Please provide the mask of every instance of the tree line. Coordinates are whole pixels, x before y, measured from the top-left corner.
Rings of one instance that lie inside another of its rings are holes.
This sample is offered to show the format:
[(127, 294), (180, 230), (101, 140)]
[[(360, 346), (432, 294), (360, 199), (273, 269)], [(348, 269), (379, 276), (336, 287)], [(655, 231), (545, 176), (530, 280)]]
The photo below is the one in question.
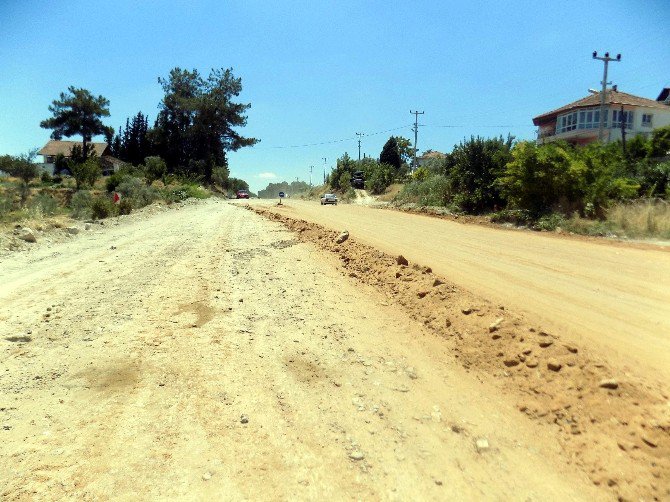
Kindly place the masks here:
[[(173, 68), (167, 77), (157, 79), (164, 92), (153, 127), (149, 127), (149, 119), (141, 112), (126, 121), (125, 129), (121, 126), (117, 132), (103, 123), (102, 118), (109, 116), (109, 100), (101, 96), (95, 96), (85, 89), (72, 86), (49, 106), (52, 116), (41, 122), (41, 127), (52, 130), (51, 138), (59, 140), (64, 137), (81, 136), (82, 146), (72, 153), (70, 163), (83, 164), (94, 155), (90, 144), (94, 136), (104, 135), (113, 156), (134, 166), (143, 165), (148, 157), (159, 157), (164, 161), (166, 172), (203, 180), (208, 183), (218, 181), (225, 189), (230, 185), (227, 153), (256, 143), (260, 140), (243, 136), (236, 130), (247, 125), (246, 112), (252, 105), (235, 102), (242, 89), (241, 79), (234, 76), (232, 69), (213, 69), (206, 78), (197, 71)], [(238, 186), (241, 180), (233, 180)]]

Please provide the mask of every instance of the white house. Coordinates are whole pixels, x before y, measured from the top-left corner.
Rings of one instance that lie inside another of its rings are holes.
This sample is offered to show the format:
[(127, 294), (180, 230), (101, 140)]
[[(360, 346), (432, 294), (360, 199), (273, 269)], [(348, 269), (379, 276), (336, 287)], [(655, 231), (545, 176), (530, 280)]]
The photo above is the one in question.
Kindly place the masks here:
[[(627, 137), (630, 138), (639, 134), (649, 136), (653, 130), (670, 124), (670, 88), (665, 88), (655, 100), (620, 92), (615, 86), (606, 91), (605, 108), (604, 142), (621, 140), (621, 123), (623, 119)], [(533, 118), (533, 122), (539, 129), (537, 142), (544, 142), (562, 140), (575, 144), (587, 144), (598, 140), (601, 103), (601, 91)]]

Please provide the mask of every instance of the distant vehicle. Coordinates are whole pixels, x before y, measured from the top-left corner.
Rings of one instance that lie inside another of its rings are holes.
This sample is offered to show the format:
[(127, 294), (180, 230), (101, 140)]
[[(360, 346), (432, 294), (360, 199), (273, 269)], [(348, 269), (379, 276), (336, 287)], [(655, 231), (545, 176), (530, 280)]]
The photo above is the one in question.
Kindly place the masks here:
[(236, 198), (239, 199), (249, 199), (250, 197), (248, 191), (244, 190), (238, 190), (236, 193)]
[(286, 196), (285, 192), (281, 191), (283, 192), (279, 192), (279, 194), (278, 194), (280, 198), (282, 198), (286, 197)]
[(364, 172), (362, 171), (355, 171), (352, 175), (351, 180), (350, 178), (351, 185), (353, 188), (360, 189), (364, 189), (364, 185), (365, 181)]
[(329, 193), (325, 193), (327, 194), (322, 195), (320, 200), (322, 205), (330, 204), (337, 205), (337, 197), (335, 194)]

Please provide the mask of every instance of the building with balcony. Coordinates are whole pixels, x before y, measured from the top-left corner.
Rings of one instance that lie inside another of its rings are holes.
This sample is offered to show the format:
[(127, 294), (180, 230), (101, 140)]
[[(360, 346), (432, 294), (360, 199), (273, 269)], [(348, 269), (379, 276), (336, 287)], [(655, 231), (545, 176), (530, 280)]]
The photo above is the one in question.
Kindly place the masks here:
[[(615, 86), (606, 91), (604, 114), (604, 142), (610, 142), (620, 140), (622, 136), (622, 121), (628, 138), (641, 134), (648, 137), (654, 129), (670, 125), (670, 88), (664, 88), (656, 100), (641, 97), (622, 92)], [(534, 125), (538, 127), (538, 143), (561, 140), (580, 145), (587, 144), (598, 140), (601, 108), (601, 91), (533, 118)]]

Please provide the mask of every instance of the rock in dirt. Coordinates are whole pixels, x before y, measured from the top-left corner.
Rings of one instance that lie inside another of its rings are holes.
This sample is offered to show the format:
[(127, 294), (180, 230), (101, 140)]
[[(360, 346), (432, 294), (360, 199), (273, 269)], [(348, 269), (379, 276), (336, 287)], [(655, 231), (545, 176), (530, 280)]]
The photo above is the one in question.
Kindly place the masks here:
[(90, 224), (92, 223), (86, 223), (84, 227), (84, 229), (88, 231), (89, 230), (90, 230), (92, 225)]
[(477, 451), (481, 453), (482, 452), (488, 450), (490, 447), (488, 440), (485, 438), (481, 438), (476, 440), (476, 445)]
[(66, 229), (65, 229), (67, 233), (73, 235), (77, 235), (80, 231), (80, 229), (78, 227), (74, 226), (69, 226), (71, 227), (66, 227)]
[(542, 348), (546, 348), (552, 345), (553, 343), (553, 341), (549, 340), (544, 340), (539, 342), (539, 346)]
[(491, 333), (498, 330), (504, 320), (503, 318), (499, 318), (488, 326), (489, 333)]
[(335, 241), (338, 244), (340, 244), (346, 241), (349, 237), (349, 232), (346, 230), (339, 234)]
[(249, 421), (249, 420), (248, 416), (243, 414), (240, 418), (240, 422), (243, 424), (247, 424)]
[(562, 366), (562, 364), (557, 361), (558, 360), (552, 358), (547, 361), (547, 367), (549, 370), (557, 372), (561, 370)]
[(409, 262), (408, 261), (404, 256), (400, 255), (396, 258), (396, 261), (399, 266), (400, 265), (408, 266)]
[(617, 389), (619, 385), (617, 380), (613, 379), (605, 379), (600, 381), (599, 386), (599, 387), (607, 389), (613, 389), (611, 390)]
[(362, 460), (366, 457), (364, 455), (361, 451), (357, 450), (353, 450), (349, 455), (349, 457), (350, 459), (358, 461), (358, 460)]
[(36, 238), (34, 233), (30, 228), (26, 227), (23, 227), (17, 230), (17, 234), (18, 238), (24, 241), (31, 243), (36, 243)]
[(436, 278), (433, 283), (433, 287), (436, 287), (441, 285), (445, 283), (439, 279)]
[(503, 361), (503, 362), (506, 367), (512, 367), (517, 366), (520, 362), (518, 359), (514, 358), (508, 358)]
[(212, 478), (212, 474), (210, 472), (206, 472), (202, 475), (202, 479), (206, 481), (211, 479)]

